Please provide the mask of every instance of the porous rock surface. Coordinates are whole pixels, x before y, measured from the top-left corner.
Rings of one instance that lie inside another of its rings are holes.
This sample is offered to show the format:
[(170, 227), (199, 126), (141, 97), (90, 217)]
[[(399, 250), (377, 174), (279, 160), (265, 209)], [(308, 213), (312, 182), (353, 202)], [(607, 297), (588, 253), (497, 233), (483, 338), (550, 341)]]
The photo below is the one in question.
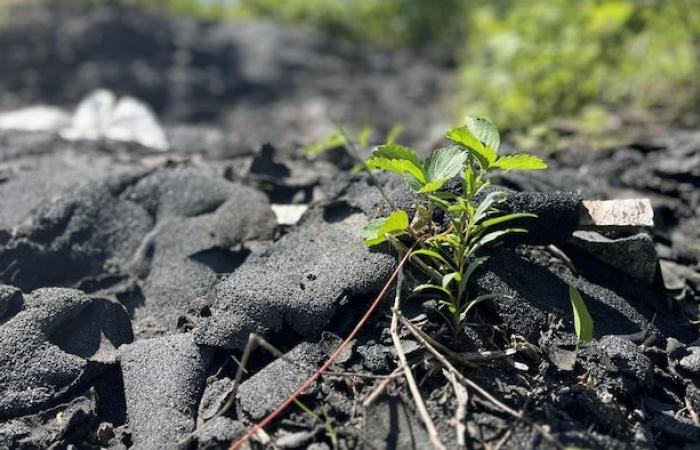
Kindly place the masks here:
[[(443, 130), (434, 101), (447, 86), (444, 70), (419, 59), (340, 44), (270, 23), (218, 24), (137, 13), (117, 7), (54, 3), (18, 10), (0, 31), (0, 110), (10, 110), (36, 103), (60, 106), (68, 114), (89, 91), (104, 87), (145, 100), (159, 115), (171, 150), (165, 153), (133, 142), (63, 140), (50, 119), (35, 133), (0, 131), (0, 429), (0, 448), (174, 448), (225, 448), (256, 419), (264, 415), (298, 385), (332, 348), (310, 344), (323, 331), (345, 336), (393, 270), (397, 260), (390, 248), (365, 249), (359, 229), (367, 219), (388, 214), (389, 208), (371, 177), (344, 173), (355, 161), (340, 148), (313, 159), (293, 152), (330, 129), (329, 116), (349, 123), (361, 117), (384, 131), (400, 121), (407, 125), (401, 143), (431, 143)], [(489, 262), (474, 275), (478, 292), (503, 292), (504, 298), (481, 304), (469, 318), (465, 351), (493, 350), (494, 339), (504, 348), (518, 342), (520, 349), (505, 362), (464, 372), (496, 397), (548, 430), (562, 445), (586, 448), (645, 448), (694, 446), (700, 433), (691, 413), (699, 411), (697, 330), (683, 314), (697, 315), (700, 286), (691, 276), (700, 260), (698, 241), (700, 132), (668, 130), (653, 138), (596, 152), (570, 150), (551, 154), (547, 173), (507, 173), (492, 181), (514, 191), (505, 209), (538, 212), (527, 239), (491, 248)], [(400, 381), (393, 381), (370, 408), (358, 406), (384, 380), (324, 377), (302, 398), (311, 408), (321, 406), (346, 446), (425, 448), (429, 440)], [(623, 248), (645, 258), (640, 268), (570, 241), (578, 199), (650, 197), (657, 221), (650, 238), (630, 238), (623, 232), (606, 232), (605, 242), (614, 256)], [(536, 428), (501, 413), (492, 403), (471, 392), (464, 420), (470, 444), (495, 446), (508, 433), (503, 448), (558, 448)], [(337, 362), (338, 370), (365, 370), (387, 376), (394, 367), (385, 309), (380, 309)], [(456, 447), (453, 389), (430, 359), (414, 368), (440, 435), (447, 448)], [(287, 349), (291, 363), (255, 352), (234, 407), (208, 424), (230, 391), (236, 358), (252, 331)], [(322, 449), (329, 440), (320, 424), (295, 410), (268, 430), (273, 439)], [(568, 285), (579, 288), (595, 321), (594, 340), (576, 347)], [(411, 212), (415, 197), (398, 177), (377, 176), (393, 203)], [(403, 305), (430, 334), (440, 337), (442, 320), (412, 299)], [(277, 222), (271, 204), (306, 211), (297, 225)], [(674, 277), (670, 292), (652, 269), (657, 259)], [(424, 361), (423, 348), (403, 335), (411, 359)], [(366, 427), (348, 427), (347, 417), (363, 420)], [(554, 354), (573, 356), (562, 365)], [(348, 430), (365, 434), (355, 441)]]
[(195, 344), (187, 333), (165, 337), (141, 340), (121, 348), (120, 361), (123, 373), (127, 412), (135, 448), (142, 449), (172, 448), (195, 429), (197, 405), (203, 388), (210, 356), (208, 350)]
[(284, 236), (263, 254), (251, 257), (236, 271), (217, 286), (216, 299), (212, 306), (212, 317), (196, 331), (197, 342), (231, 349), (242, 349), (250, 333), (267, 334), (286, 326), (305, 336), (317, 335), (329, 321), (342, 300), (356, 301), (379, 290), (393, 269), (396, 259), (389, 254), (366, 248), (361, 240), (361, 228), (368, 218), (362, 213), (351, 213), (339, 220), (329, 221), (323, 217), (324, 209), (319, 208), (309, 212), (299, 228)]
[(42, 288), (24, 296), (22, 309), (0, 325), (0, 385), (0, 417), (11, 417), (36, 410), (62, 397), (81, 383), (116, 361), (116, 348), (132, 340), (130, 323), (123, 308), (107, 300), (92, 298), (77, 290), (57, 288)]
[(239, 406), (242, 413), (254, 419), (258, 420), (268, 414), (301, 384), (308, 377), (321, 361), (323, 354), (318, 344), (303, 342), (285, 354), (285, 358), (280, 358), (273, 362), (249, 379), (242, 383), (238, 392)]

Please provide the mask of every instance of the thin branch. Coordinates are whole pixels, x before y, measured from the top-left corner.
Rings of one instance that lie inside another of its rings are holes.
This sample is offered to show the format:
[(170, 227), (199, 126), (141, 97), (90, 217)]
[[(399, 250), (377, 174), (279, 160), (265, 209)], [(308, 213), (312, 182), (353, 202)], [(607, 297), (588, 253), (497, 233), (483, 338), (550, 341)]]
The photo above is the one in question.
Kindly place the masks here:
[(517, 419), (522, 421), (531, 426), (541, 433), (544, 438), (557, 448), (564, 449), (564, 446), (545, 429), (524, 416), (522, 411), (518, 412), (503, 403), (479, 385), (466, 377), (453, 366), (448, 359), (418, 333), (416, 327), (402, 315), (400, 311), (394, 310), (397, 317), (408, 329), (421, 344), (451, 373), (461, 382), (469, 386), (499, 409)]
[(403, 347), (398, 334), (398, 319), (397, 315), (399, 310), (402, 284), (403, 280), (403, 271), (401, 271), (398, 276), (394, 305), (393, 309), (394, 313), (392, 317), (390, 329), (391, 335), (396, 351), (398, 359), (419, 414), (423, 421), (434, 449), (439, 450), (444, 450), (444, 446), (440, 441), (438, 433), (432, 420), (428, 412), (418, 386), (408, 364)]
[(391, 276), (365, 313), (348, 336), (328, 358), (324, 364), (316, 371), (289, 396), (273, 411), (251, 428), (231, 445), (230, 450), (234, 450), (238, 449), (261, 429), (268, 425), (280, 415), (296, 398), (307, 390), (323, 373), (344, 350), (359, 332), (379, 305), (381, 301), (400, 272), (417, 244), (417, 241), (409, 250), (400, 261)]
[(430, 351), (447, 370), (452, 373), (463, 383), (468, 385), (492, 403), (498, 408), (516, 418), (520, 419), (522, 415), (494, 397), (487, 391), (474, 382), (463, 376), (449, 361), (446, 357), (442, 354), (419, 333), (416, 330), (415, 326), (408, 321), (398, 310), (394, 310), (399, 321), (401, 321), (423, 346)]
[(458, 446), (463, 449), (466, 449), (466, 423), (465, 423), (467, 412), (467, 407), (469, 398), (467, 390), (463, 385), (459, 383), (454, 374), (444, 369), (443, 370), (443, 374), (452, 384), (457, 402), (457, 407), (455, 413), (455, 421), (456, 435)]
[(367, 408), (373, 404), (376, 400), (384, 391), (390, 382), (395, 379), (403, 375), (403, 369), (400, 367), (398, 367), (371, 392), (362, 403), (363, 408)]

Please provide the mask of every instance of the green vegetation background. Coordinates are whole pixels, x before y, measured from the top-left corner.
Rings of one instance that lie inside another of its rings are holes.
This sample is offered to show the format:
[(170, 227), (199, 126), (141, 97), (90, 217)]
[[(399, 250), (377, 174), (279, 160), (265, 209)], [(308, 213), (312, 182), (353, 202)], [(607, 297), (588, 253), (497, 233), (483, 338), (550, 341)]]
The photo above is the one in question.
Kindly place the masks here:
[(700, 103), (700, 0), (294, 0), (122, 0), (136, 6), (211, 19), (235, 19), (243, 17), (265, 17), (288, 23), (305, 25), (342, 38), (393, 48), (411, 48), (453, 68), (458, 88), (448, 100), (456, 116), (467, 113), (491, 117), (503, 130), (523, 136), (542, 138), (554, 130), (590, 135), (603, 134), (623, 124), (697, 124)]

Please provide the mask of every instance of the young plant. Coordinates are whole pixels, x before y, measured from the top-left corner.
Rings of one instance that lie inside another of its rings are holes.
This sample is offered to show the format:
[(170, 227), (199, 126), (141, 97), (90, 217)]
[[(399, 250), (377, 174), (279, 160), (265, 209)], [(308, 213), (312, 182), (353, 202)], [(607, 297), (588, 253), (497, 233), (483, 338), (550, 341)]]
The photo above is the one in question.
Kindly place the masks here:
[[(499, 156), (500, 137), (496, 127), (485, 118), (466, 117), (465, 126), (449, 130), (445, 136), (453, 144), (433, 151), (425, 160), (421, 160), (410, 148), (394, 144), (380, 145), (366, 162), (368, 168), (395, 173), (403, 177), (411, 189), (419, 195), (412, 221), (406, 211), (399, 209), (393, 210), (389, 216), (369, 221), (363, 229), (365, 245), (372, 246), (388, 241), (400, 252), (405, 252), (408, 247), (401, 239), (407, 238), (419, 243), (411, 258), (412, 264), (425, 275), (425, 282), (414, 287), (414, 292), (422, 292), (433, 296), (440, 306), (440, 310), (456, 337), (462, 331), (468, 314), (479, 302), (503, 296), (495, 292), (475, 296), (469, 281), (474, 271), (488, 259), (480, 254), (484, 247), (511, 233), (521, 233), (527, 231), (518, 227), (508, 227), (508, 223), (516, 219), (534, 216), (528, 213), (504, 213), (496, 207), (508, 196), (503, 191), (489, 190), (488, 175), (498, 171), (547, 169), (546, 163), (536, 156), (522, 153)], [(454, 177), (459, 177), (461, 189), (446, 189), (445, 184)]]
[(577, 349), (580, 342), (588, 342), (593, 339), (594, 323), (585, 303), (579, 291), (571, 285), (569, 288), (569, 295), (572, 306), (574, 318), (574, 325), (577, 342)]

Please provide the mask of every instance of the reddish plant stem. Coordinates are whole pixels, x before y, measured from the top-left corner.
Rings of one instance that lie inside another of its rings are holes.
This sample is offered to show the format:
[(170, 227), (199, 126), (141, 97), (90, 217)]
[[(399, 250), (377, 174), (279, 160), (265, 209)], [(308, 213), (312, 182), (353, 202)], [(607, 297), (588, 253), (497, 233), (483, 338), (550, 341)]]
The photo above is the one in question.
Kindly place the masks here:
[(251, 428), (241, 437), (232, 444), (229, 450), (237, 450), (260, 430), (267, 426), (274, 420), (302, 394), (323, 374), (338, 356), (349, 344), (356, 336), (379, 305), (381, 300), (386, 294), (398, 274), (419, 242), (415, 242), (409, 249), (400, 261), (389, 279), (352, 331), (317, 371), (314, 371), (311, 376), (281, 403), (277, 408)]

